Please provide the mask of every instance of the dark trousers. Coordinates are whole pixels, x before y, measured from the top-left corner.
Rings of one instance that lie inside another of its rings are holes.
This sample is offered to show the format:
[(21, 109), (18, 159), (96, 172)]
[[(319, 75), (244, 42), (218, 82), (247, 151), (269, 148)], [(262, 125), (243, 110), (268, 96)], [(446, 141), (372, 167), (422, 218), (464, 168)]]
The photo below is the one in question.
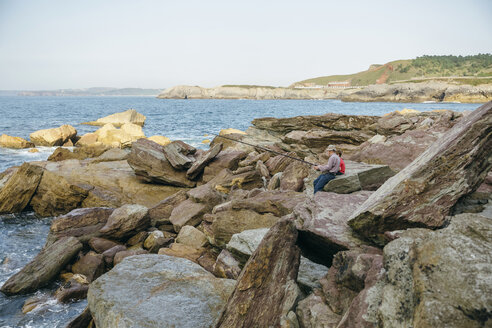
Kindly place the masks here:
[(323, 190), (323, 188), (327, 183), (335, 178), (335, 175), (332, 173), (323, 173), (325, 174), (321, 174), (316, 180), (315, 179), (313, 184), (314, 186), (314, 193), (318, 192)]

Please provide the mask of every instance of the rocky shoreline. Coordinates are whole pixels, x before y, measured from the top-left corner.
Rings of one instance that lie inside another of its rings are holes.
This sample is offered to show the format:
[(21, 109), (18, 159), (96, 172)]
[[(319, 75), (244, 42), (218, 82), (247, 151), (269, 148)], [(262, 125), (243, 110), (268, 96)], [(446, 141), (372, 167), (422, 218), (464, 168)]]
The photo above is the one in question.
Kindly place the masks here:
[[(0, 213), (17, 213), (31, 208), (40, 216), (54, 216), (46, 244), (38, 256), (12, 277), (0, 289), (6, 296), (32, 292), (58, 278), (63, 282), (54, 295), (60, 303), (88, 298), (88, 309), (67, 326), (73, 327), (327, 327), (485, 327), (492, 323), (492, 261), (492, 216), (489, 210), (492, 192), (492, 101), (470, 113), (401, 110), (380, 117), (331, 114), (280, 119), (268, 118), (255, 119), (248, 131), (222, 131), (221, 135), (315, 163), (326, 161), (325, 146), (335, 143), (343, 152), (348, 172), (327, 184), (324, 191), (312, 196), (312, 182), (318, 174), (305, 163), (217, 136), (205, 152), (178, 140), (159, 143), (138, 133), (146, 118), (134, 111), (115, 114), (91, 123), (103, 126), (98, 132), (80, 137), (68, 126), (33, 134), (31, 143), (74, 144), (74, 151), (59, 147), (48, 161), (27, 163), (0, 173)], [(25, 313), (36, 307), (36, 297), (25, 302)]]
[(492, 85), (488, 84), (475, 86), (451, 84), (440, 82), (423, 82), (421, 83), (411, 83), (370, 85), (366, 87), (343, 89), (328, 88), (322, 89), (310, 89), (271, 87), (255, 87), (225, 86), (210, 88), (205, 88), (197, 86), (175, 86), (165, 90), (156, 98), (165, 99), (289, 99), (310, 99), (314, 100), (337, 99), (348, 102), (424, 102), (428, 101), (439, 102), (484, 103), (492, 100)]

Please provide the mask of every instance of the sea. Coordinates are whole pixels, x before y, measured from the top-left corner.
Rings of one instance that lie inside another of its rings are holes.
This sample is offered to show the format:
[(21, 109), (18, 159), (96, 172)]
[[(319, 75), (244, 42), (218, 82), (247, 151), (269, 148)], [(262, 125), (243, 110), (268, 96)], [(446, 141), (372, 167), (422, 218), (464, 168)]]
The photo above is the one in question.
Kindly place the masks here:
[[(181, 140), (198, 148), (207, 149), (208, 145), (202, 141), (213, 138), (212, 134), (218, 134), (221, 129), (230, 128), (246, 130), (254, 118), (269, 117), (279, 118), (306, 115), (321, 115), (327, 113), (380, 116), (393, 111), (407, 108), (422, 111), (428, 111), (438, 109), (448, 109), (456, 111), (465, 111), (477, 109), (480, 104), (442, 103), (353, 103), (334, 100), (218, 100), (210, 99), (182, 100), (160, 99), (151, 97), (40, 97), (0, 96), (0, 133), (29, 139), (29, 134), (37, 130), (57, 127), (64, 124), (69, 124), (75, 127), (80, 135), (95, 131), (97, 127), (81, 124), (118, 112), (133, 108), (147, 117), (143, 130), (146, 136), (161, 135), (168, 137), (172, 140)], [(8, 297), (0, 293), (0, 328), (15, 327), (65, 327), (69, 321), (83, 311), (87, 304), (86, 300), (68, 304), (59, 304), (51, 295), (60, 282), (54, 282), (33, 294)], [(28, 212), (14, 215), (0, 215), (0, 286), (37, 255), (43, 246), (47, 236), (52, 218), (39, 218), (33, 213)], [(0, 148), (0, 172), (12, 166), (19, 165), (27, 161), (46, 160), (55, 148), (49, 147), (40, 147), (38, 153), (31, 153), (26, 150), (15, 150)], [(42, 300), (34, 310), (26, 314), (21, 311), (23, 304), (30, 297), (36, 297)]]

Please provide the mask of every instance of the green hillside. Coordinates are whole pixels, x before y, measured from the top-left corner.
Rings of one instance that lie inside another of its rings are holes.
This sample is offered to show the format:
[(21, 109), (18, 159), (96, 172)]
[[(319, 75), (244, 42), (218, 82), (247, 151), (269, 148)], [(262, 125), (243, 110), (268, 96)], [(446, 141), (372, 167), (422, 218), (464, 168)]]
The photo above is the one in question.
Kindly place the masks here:
[(331, 82), (349, 82), (351, 86), (364, 86), (372, 84), (408, 82), (421, 81), (431, 79), (441, 80), (442, 79), (452, 81), (456, 83), (476, 84), (492, 83), (492, 63), (492, 54), (480, 54), (469, 56), (423, 56), (408, 60), (398, 60), (387, 63), (383, 65), (372, 65), (367, 71), (346, 75), (338, 75), (326, 76), (304, 80), (293, 84), (292, 87), (301, 86), (327, 85)]

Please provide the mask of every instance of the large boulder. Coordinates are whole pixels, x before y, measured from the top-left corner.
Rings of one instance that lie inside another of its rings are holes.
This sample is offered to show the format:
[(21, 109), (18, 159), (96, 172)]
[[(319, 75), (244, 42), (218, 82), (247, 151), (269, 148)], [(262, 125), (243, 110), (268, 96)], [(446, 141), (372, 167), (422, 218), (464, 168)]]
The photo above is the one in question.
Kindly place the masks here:
[(299, 293), (296, 281), (300, 258), (300, 249), (296, 246), (297, 236), (297, 231), (293, 222), (289, 220), (282, 220), (272, 227), (249, 260), (238, 278), (236, 287), (220, 317), (217, 327), (279, 327), (281, 320), (285, 318), (295, 303)]
[(35, 192), (43, 175), (43, 168), (28, 163), (24, 163), (19, 169), (14, 172), (0, 190), (0, 214), (7, 213), (15, 213), (23, 211), (29, 203)]
[(84, 275), (87, 279), (89, 283), (96, 279), (104, 273), (105, 269), (104, 258), (102, 254), (98, 254), (94, 252), (88, 252), (72, 265), (72, 272), (75, 274), (80, 274)]
[(280, 189), (285, 190), (302, 191), (304, 186), (304, 180), (309, 174), (309, 166), (299, 161), (294, 161), (288, 165), (282, 175), (280, 179)]
[(20, 271), (10, 277), (0, 289), (1, 292), (7, 295), (11, 295), (27, 293), (35, 291), (39, 288), (45, 286), (55, 278), (58, 274), (74, 257), (82, 248), (82, 244), (74, 237), (66, 237), (59, 240), (53, 244), (44, 248), (37, 256)]
[(114, 210), (108, 218), (105, 226), (100, 229), (100, 233), (106, 236), (117, 239), (122, 239), (145, 229), (150, 226), (150, 219), (148, 215), (148, 208), (144, 206), (135, 204), (128, 204)]
[(400, 234), (399, 238), (389, 243), (384, 249), (384, 267), (387, 273), (382, 286), (372, 290), (373, 296), (379, 291), (381, 296), (368, 299), (365, 306), (377, 310), (376, 316), (380, 319), (378, 327), (489, 327), (492, 323), (492, 305), (490, 295), (492, 295), (492, 266), (490, 258), (492, 251), (492, 232), (490, 219), (476, 214), (462, 214), (451, 218), (450, 225), (441, 230), (411, 229)]
[(111, 147), (124, 148), (131, 147), (132, 143), (137, 140), (145, 137), (141, 126), (135, 124), (129, 123), (124, 123), (120, 129), (116, 128), (111, 124), (106, 125), (102, 128), (94, 133), (98, 134), (97, 142)]
[(105, 117), (97, 119), (96, 121), (92, 121), (83, 123), (82, 124), (94, 125), (99, 126), (103, 126), (106, 124), (112, 124), (115, 126), (122, 126), (123, 124), (130, 123), (142, 126), (144, 125), (146, 118), (143, 114), (138, 113), (135, 109), (128, 109), (126, 111), (109, 115)]
[(34, 143), (28, 141), (22, 138), (18, 137), (9, 136), (3, 133), (0, 137), (0, 147), (11, 148), (17, 149), (30, 148), (34, 147)]
[(296, 219), (297, 227), (299, 231), (299, 243), (303, 250), (303, 255), (317, 262), (330, 266), (333, 256), (340, 251), (358, 247), (364, 243), (361, 240), (354, 236), (346, 221), (355, 210), (369, 198), (372, 192), (368, 191), (361, 191), (350, 194), (343, 194), (319, 192), (314, 196), (313, 200), (307, 200), (296, 207), (293, 214)]
[(62, 146), (64, 143), (73, 138), (77, 135), (77, 130), (70, 125), (63, 125), (57, 128), (40, 130), (39, 130), (30, 134), (30, 138), (33, 143), (38, 146)]
[(182, 227), (186, 225), (190, 225), (194, 226), (199, 224), (203, 220), (203, 215), (207, 213), (211, 209), (207, 204), (197, 203), (193, 202), (190, 198), (177, 205), (172, 211), (169, 220), (173, 225), (175, 231), (179, 232)]
[(62, 216), (57, 217), (52, 221), (49, 234), (47, 238), (47, 246), (64, 237), (72, 236), (78, 238), (80, 242), (86, 244), (94, 237), (98, 237), (102, 235), (99, 231), (106, 223), (110, 215), (113, 213), (114, 209), (110, 208), (82, 208), (80, 209), (76, 209)]
[(216, 278), (210, 273), (196, 264), (185, 259), (163, 255), (150, 255), (129, 256), (114, 268), (91, 284), (88, 295), (89, 307), (98, 328), (121, 327), (181, 327), (185, 328), (210, 327), (215, 326), (217, 320), (235, 285), (234, 280)]
[(492, 167), (492, 135), (489, 130), (492, 125), (492, 101), (482, 106), (465, 117), (439, 139), (411, 164), (390, 179), (381, 187), (354, 213), (349, 221), (349, 225), (360, 235), (378, 242), (383, 242), (382, 235), (385, 231), (397, 230), (413, 227), (422, 227), (437, 228), (444, 224), (445, 218), (458, 200), (463, 196), (472, 192), (478, 188)]
[(152, 141), (145, 139), (140, 139), (133, 143), (131, 152), (128, 161), (129, 165), (134, 169), (136, 175), (146, 182), (150, 182), (171, 185), (181, 187), (194, 187), (197, 182), (190, 181), (186, 176), (186, 172), (175, 170), (166, 158), (164, 151), (164, 147)]

